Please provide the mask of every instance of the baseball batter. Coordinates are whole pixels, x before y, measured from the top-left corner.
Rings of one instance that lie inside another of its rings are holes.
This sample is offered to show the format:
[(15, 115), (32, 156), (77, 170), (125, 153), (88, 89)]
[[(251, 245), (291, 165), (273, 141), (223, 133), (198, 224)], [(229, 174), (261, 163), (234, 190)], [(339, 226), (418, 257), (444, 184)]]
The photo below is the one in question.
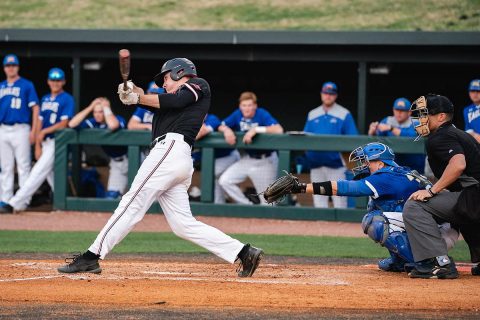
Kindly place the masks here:
[(6, 75), (6, 80), (0, 83), (0, 162), (1, 170), (0, 177), (1, 197), (2, 195), (0, 206), (4, 205), (12, 198), (14, 191), (14, 171), (16, 162), (18, 176), (19, 186), (23, 187), (31, 169), (31, 153), (30, 144), (35, 142), (35, 133), (39, 124), (38, 116), (39, 112), (39, 100), (33, 83), (19, 75), (19, 61), (16, 55), (8, 54), (3, 61), (4, 71)]
[[(247, 149), (241, 159), (229, 167), (219, 178), (219, 184), (233, 201), (243, 204), (253, 204), (243, 193), (238, 185), (249, 177), (258, 193), (263, 190), (277, 177), (278, 159), (276, 151), (268, 150), (249, 150)], [(239, 102), (239, 108), (226, 118), (222, 122), (218, 129), (219, 132), (223, 132), (226, 142), (231, 145), (236, 144), (236, 137), (234, 131), (246, 132), (242, 141), (247, 144), (251, 143), (256, 134), (261, 133), (274, 133), (279, 134), (283, 133), (283, 128), (273, 116), (266, 110), (257, 106), (257, 96), (252, 92), (244, 92), (240, 95)], [(261, 204), (266, 204), (264, 198), (260, 197)]]
[(157, 95), (145, 95), (142, 89), (129, 82), (129, 90), (123, 91), (123, 83), (119, 85), (118, 90), (121, 101), (128, 105), (141, 104), (154, 112), (151, 151), (139, 169), (130, 189), (122, 198), (114, 213), (88, 250), (83, 254), (74, 257), (72, 262), (57, 269), (64, 273), (87, 272), (98, 273), (102, 271), (97, 260), (104, 258), (134, 227), (144, 216), (146, 212), (155, 200), (159, 202), (167, 221), (175, 234), (204, 248), (231, 263), (240, 260), (239, 277), (249, 277), (255, 272), (263, 254), (262, 250), (241, 242), (228, 236), (219, 230), (196, 220), (192, 215), (189, 204), (187, 191), (191, 181), (193, 170), (191, 155), (192, 145), (210, 106), (211, 96), (209, 84), (203, 78), (198, 78), (195, 66), (190, 60), (183, 58), (176, 58), (168, 61), (163, 65), (160, 73), (155, 76), (155, 81), (159, 86), (162, 82), (166, 93)]
[[(107, 98), (97, 98), (92, 101), (89, 106), (77, 114), (73, 118), (69, 123), (69, 127), (74, 128), (94, 128), (114, 131), (120, 129), (126, 129), (126, 123), (123, 117), (113, 114), (111, 109), (110, 102)], [(105, 198), (115, 199), (119, 197), (125, 192), (128, 182), (128, 168), (127, 147), (117, 146), (101, 146), (105, 153), (110, 157), (109, 168), (109, 175), (106, 195)], [(92, 111), (93, 117), (85, 119)]]
[(62, 69), (56, 68), (52, 68), (48, 73), (48, 78), (47, 82), (50, 89), (50, 93), (42, 97), (39, 118), (41, 125), (36, 134), (35, 151), (35, 157), (37, 161), (33, 167), (27, 179), (23, 185), (9, 201), (7, 205), (0, 209), (4, 213), (8, 213), (25, 210), (29, 203), (32, 196), (46, 179), (50, 186), (54, 190), (53, 180), (54, 176), (53, 166), (54, 168), (55, 142), (54, 135), (55, 131), (60, 130), (67, 127), (69, 119), (73, 116), (74, 110), (74, 99), (69, 93), (62, 91), (65, 84), (65, 75)]

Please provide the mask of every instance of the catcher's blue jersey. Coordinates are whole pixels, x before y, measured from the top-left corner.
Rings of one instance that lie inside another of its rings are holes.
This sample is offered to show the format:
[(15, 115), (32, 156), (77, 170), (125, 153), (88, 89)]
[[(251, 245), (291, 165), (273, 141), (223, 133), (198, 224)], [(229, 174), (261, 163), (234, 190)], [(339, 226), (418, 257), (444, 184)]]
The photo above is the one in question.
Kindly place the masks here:
[(371, 199), (368, 210), (380, 210), (384, 212), (401, 212), (405, 203), (411, 194), (418, 190), (426, 188), (424, 184), (413, 176), (410, 169), (403, 167), (387, 167), (379, 170), (367, 177), (357, 181), (351, 181), (341, 180), (337, 182), (338, 189), (336, 195), (343, 196), (370, 196)]
[(5, 124), (9, 125), (18, 124), (30, 124), (31, 120), (31, 107), (39, 104), (38, 97), (32, 82), (24, 78), (20, 78), (13, 83), (10, 83), (6, 80), (0, 83), (0, 124)]

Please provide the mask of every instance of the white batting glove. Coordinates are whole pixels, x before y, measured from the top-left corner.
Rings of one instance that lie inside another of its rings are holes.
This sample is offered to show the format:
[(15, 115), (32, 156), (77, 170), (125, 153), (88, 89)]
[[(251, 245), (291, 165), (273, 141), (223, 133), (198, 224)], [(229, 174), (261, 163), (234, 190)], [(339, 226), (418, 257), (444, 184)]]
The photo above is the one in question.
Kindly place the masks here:
[(132, 92), (133, 92), (134, 85), (132, 81), (128, 80), (130, 81), (127, 81), (127, 90), (124, 90), (124, 86), (123, 82), (118, 85), (118, 89), (117, 92), (119, 95), (123, 95), (125, 96)]
[(119, 94), (119, 97), (123, 104), (128, 105), (138, 104), (139, 102), (139, 94), (137, 93), (131, 92), (127, 94), (126, 95), (122, 93)]

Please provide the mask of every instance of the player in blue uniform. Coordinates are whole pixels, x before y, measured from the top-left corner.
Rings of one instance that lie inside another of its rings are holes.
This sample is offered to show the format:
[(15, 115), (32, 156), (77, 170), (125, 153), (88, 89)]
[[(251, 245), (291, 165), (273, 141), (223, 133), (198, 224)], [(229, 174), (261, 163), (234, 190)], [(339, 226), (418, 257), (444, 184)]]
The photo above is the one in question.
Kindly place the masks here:
[[(322, 85), (321, 95), (322, 105), (310, 111), (303, 131), (319, 135), (325, 134), (336, 135), (358, 135), (358, 131), (352, 116), (350, 112), (342, 106), (336, 103), (338, 92), (336, 84), (332, 82), (327, 82)], [(345, 179), (345, 175), (346, 169), (342, 158), (340, 152), (312, 151), (306, 151), (306, 158), (311, 169), (311, 181), (317, 181)], [(343, 197), (333, 196), (332, 199), (334, 207), (339, 208), (347, 208), (347, 198)], [(314, 206), (324, 208), (328, 207), (328, 197), (313, 196)]]
[[(81, 111), (76, 115), (72, 119), (69, 123), (69, 127), (74, 128), (95, 128), (109, 130), (113, 131), (126, 128), (126, 123), (123, 117), (113, 114), (111, 109), (110, 102), (107, 98), (102, 97), (94, 99), (89, 106)], [(128, 148), (121, 146), (102, 146), (102, 148), (110, 158), (108, 183), (106, 197), (114, 199), (119, 197), (125, 192), (128, 181), (128, 161), (127, 154)], [(93, 117), (86, 119), (91, 112), (93, 112)]]
[[(393, 108), (393, 116), (386, 117), (379, 122), (373, 122), (370, 124), (368, 134), (370, 135), (396, 137), (394, 136), (409, 137), (416, 137), (417, 135), (410, 117), (411, 114), (410, 109), (411, 102), (405, 98), (398, 98), (394, 101)], [(401, 154), (396, 156), (396, 162), (403, 166), (408, 167), (420, 173), (424, 174), (425, 162), (425, 155), (419, 154)]]
[[(152, 129), (153, 112), (139, 106), (135, 110), (130, 119), (128, 123), (128, 130), (146, 130), (151, 131)], [(160, 94), (165, 92), (165, 90), (159, 87), (152, 81), (149, 85), (147, 90), (147, 94)]]
[[(218, 182), (219, 178), (224, 171), (240, 159), (240, 155), (238, 151), (234, 149), (215, 149), (215, 154), (214, 152), (215, 160), (214, 172), (215, 178), (214, 199), (214, 203), (225, 203), (225, 192)], [(208, 114), (205, 118), (204, 122), (197, 135), (196, 140), (199, 140), (210, 133), (218, 130), (218, 128), (221, 124), (220, 119), (216, 116), (212, 114)], [(201, 152), (195, 152), (191, 155), (195, 162), (200, 162), (201, 158)]]
[[(403, 221), (402, 211), (405, 203), (411, 194), (418, 190), (431, 187), (431, 183), (423, 176), (417, 172), (406, 167), (399, 167), (394, 160), (395, 156), (391, 148), (379, 142), (374, 142), (355, 149), (350, 155), (349, 161), (354, 164), (353, 171), (355, 176), (353, 181), (342, 180), (318, 182), (303, 184), (303, 188), (298, 191), (326, 196), (333, 195), (361, 197), (359, 196), (370, 196), (368, 211), (362, 221), (362, 227), (365, 234), (388, 249), (391, 257), (379, 261), (378, 266), (381, 270), (398, 272), (403, 271), (406, 263), (413, 264), (414, 261)], [(449, 248), (453, 247), (458, 238), (458, 232), (447, 223), (439, 226), (440, 231)]]
[[(253, 204), (243, 193), (238, 185), (249, 177), (258, 193), (266, 188), (277, 177), (278, 158), (276, 152), (271, 150), (245, 150), (245, 154), (235, 163), (226, 170), (219, 178), (219, 184), (232, 200), (239, 203), (246, 204)], [(283, 133), (283, 128), (273, 116), (266, 110), (257, 106), (257, 96), (252, 92), (244, 92), (240, 95), (239, 102), (239, 108), (226, 118), (222, 122), (218, 129), (219, 132), (223, 132), (226, 142), (231, 145), (236, 144), (236, 137), (234, 131), (246, 132), (242, 140), (246, 144), (250, 144), (255, 135), (259, 133), (270, 133), (279, 134)], [(260, 197), (261, 204), (266, 204), (264, 198)]]
[(469, 87), (469, 96), (472, 102), (469, 106), (465, 107), (463, 112), (465, 125), (465, 131), (472, 135), (480, 143), (480, 79), (475, 79), (470, 82)]
[(40, 105), (40, 109), (39, 120), (41, 124), (37, 131), (35, 146), (35, 157), (37, 161), (33, 167), (27, 179), (24, 184), (8, 202), (8, 204), (3, 208), (4, 212), (20, 211), (25, 210), (29, 203), (32, 196), (46, 179), (53, 191), (54, 187), (53, 181), (54, 171), (55, 140), (54, 137), (55, 132), (67, 127), (68, 121), (74, 115), (74, 100), (72, 96), (63, 90), (65, 83), (65, 75), (62, 69), (56, 68), (52, 68), (48, 73), (48, 78), (47, 82), (51, 92), (42, 97)]
[(35, 133), (39, 127), (39, 122), (38, 118), (39, 110), (39, 100), (33, 83), (19, 75), (19, 61), (16, 55), (10, 54), (4, 57), (3, 63), (6, 80), (0, 83), (0, 165), (1, 169), (0, 178), (1, 201), (0, 206), (4, 205), (13, 196), (14, 190), (14, 176), (15, 162), (17, 169), (19, 185), (21, 188), (27, 179), (31, 168), (31, 149), (30, 145), (35, 142)]

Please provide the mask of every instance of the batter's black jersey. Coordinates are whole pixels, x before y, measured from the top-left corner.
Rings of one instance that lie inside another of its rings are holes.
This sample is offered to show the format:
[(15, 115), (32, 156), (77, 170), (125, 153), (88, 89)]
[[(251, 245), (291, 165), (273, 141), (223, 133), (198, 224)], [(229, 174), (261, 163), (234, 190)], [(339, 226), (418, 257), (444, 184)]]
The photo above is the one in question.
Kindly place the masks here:
[(152, 140), (169, 132), (183, 134), (186, 142), (192, 145), (209, 109), (211, 101), (211, 94), (209, 85), (206, 80), (199, 78), (192, 78), (180, 87), (176, 93), (167, 93), (158, 95), (160, 104), (160, 108), (148, 108), (154, 112), (152, 126)]
[[(426, 144), (426, 149), (430, 166), (436, 178), (440, 178), (448, 164), (449, 160), (454, 156), (458, 154), (464, 154), (466, 161), (466, 168), (463, 174), (480, 181), (480, 146), (475, 139), (469, 134), (455, 127), (451, 122), (447, 122), (440, 127), (428, 137)], [(446, 188), (451, 191), (460, 191), (462, 188), (458, 180)]]

